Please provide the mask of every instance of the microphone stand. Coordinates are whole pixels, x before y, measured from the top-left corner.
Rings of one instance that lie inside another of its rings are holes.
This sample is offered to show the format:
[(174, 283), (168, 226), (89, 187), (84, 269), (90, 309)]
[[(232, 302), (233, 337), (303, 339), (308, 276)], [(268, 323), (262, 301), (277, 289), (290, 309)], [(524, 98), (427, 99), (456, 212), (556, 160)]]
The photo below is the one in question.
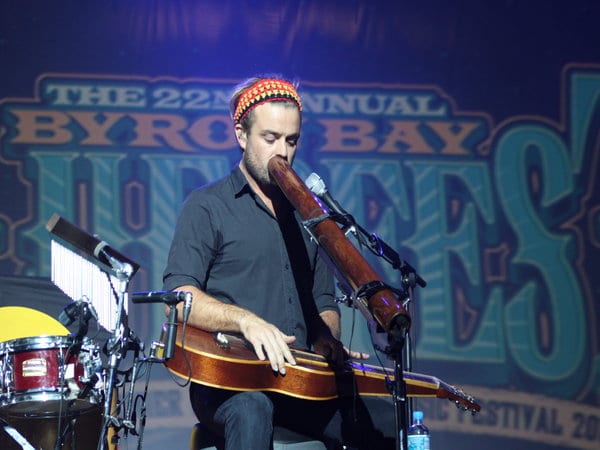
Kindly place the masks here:
[(406, 383), (403, 376), (404, 371), (402, 361), (403, 361), (402, 350), (403, 344), (399, 342), (397, 351), (394, 352), (394, 382), (392, 386), (392, 397), (394, 406), (395, 424), (396, 450), (408, 450), (408, 444), (407, 439), (409, 423), (409, 414), (407, 400), (407, 390)]
[(117, 315), (111, 337), (107, 341), (107, 355), (109, 359), (108, 373), (106, 383), (103, 416), (103, 421), (100, 438), (98, 442), (98, 450), (105, 450), (107, 447), (107, 431), (110, 426), (117, 428), (121, 425), (119, 419), (111, 414), (111, 408), (118, 366), (124, 350), (124, 344), (127, 340), (124, 336), (125, 328), (123, 322), (124, 305), (127, 300), (127, 287), (133, 272), (133, 267), (127, 262), (123, 263), (109, 256), (109, 260), (119, 282)]
[[(406, 383), (404, 379), (404, 370), (412, 371), (412, 345), (410, 333), (407, 329), (401, 336), (388, 336), (389, 346), (385, 349), (385, 353), (394, 358), (394, 382), (388, 386), (391, 391), (394, 408), (395, 424), (396, 450), (408, 450), (408, 444), (407, 439), (409, 423), (413, 410), (413, 400), (408, 398)], [(426, 283), (416, 272), (410, 264), (400, 258), (399, 254), (388, 245), (375, 233), (370, 233), (357, 223), (351, 214), (335, 214), (330, 212), (330, 217), (341, 225), (345, 233), (351, 232), (361, 244), (366, 244), (373, 253), (391, 264), (393, 268), (400, 271), (404, 294), (409, 293), (405, 297), (403, 304), (407, 311), (415, 285), (425, 287)]]

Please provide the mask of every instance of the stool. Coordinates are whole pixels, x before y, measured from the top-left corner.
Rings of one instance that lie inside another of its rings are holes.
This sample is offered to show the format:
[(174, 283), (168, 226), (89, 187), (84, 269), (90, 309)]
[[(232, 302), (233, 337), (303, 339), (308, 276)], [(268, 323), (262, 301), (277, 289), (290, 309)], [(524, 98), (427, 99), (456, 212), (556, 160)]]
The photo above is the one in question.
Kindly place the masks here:
[[(273, 450), (326, 450), (325, 445), (321, 442), (282, 427), (274, 426), (273, 445)], [(224, 447), (224, 439), (206, 428), (199, 423), (194, 425), (190, 438), (190, 450), (222, 450)]]

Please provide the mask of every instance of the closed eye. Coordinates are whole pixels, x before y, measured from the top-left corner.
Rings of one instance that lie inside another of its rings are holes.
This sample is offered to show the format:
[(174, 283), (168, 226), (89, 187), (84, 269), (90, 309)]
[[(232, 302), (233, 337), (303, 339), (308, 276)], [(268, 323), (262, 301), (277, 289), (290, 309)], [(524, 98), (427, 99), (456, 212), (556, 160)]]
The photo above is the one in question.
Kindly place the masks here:
[(264, 139), (267, 143), (271, 144), (275, 143), (280, 136), (280, 135), (271, 132), (267, 132), (262, 135)]
[[(282, 134), (268, 131), (261, 134), (263, 138), (268, 144), (273, 144), (282, 137)], [(296, 147), (299, 139), (299, 135), (295, 134), (287, 137), (285, 142), (292, 147)]]

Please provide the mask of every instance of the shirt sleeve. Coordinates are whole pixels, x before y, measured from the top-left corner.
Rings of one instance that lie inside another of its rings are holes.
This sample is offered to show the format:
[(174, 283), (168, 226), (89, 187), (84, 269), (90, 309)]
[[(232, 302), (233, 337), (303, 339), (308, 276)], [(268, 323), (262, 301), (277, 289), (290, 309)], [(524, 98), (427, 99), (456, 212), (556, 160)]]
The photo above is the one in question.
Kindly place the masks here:
[(339, 307), (335, 301), (335, 290), (333, 273), (325, 261), (324, 257), (321, 254), (321, 249), (318, 250), (316, 258), (313, 291), (313, 295), (317, 307), (318, 313), (328, 310), (333, 310), (339, 312)]
[(163, 289), (171, 290), (184, 285), (191, 285), (205, 291), (209, 268), (214, 257), (215, 242), (214, 223), (211, 217), (210, 209), (207, 204), (208, 199), (198, 191), (193, 191), (185, 202), (177, 222), (168, 256), (167, 263), (163, 275)]

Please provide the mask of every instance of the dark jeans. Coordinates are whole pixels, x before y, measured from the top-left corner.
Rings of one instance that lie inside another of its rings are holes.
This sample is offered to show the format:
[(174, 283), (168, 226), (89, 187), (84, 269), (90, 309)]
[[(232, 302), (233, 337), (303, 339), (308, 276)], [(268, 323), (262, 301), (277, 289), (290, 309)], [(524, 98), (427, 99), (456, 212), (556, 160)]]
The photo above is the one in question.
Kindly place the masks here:
[(190, 397), (193, 409), (200, 422), (212, 431), (225, 438), (225, 450), (249, 449), (266, 450), (271, 448), (273, 426), (280, 426), (322, 441), (329, 449), (336, 450), (344, 448), (371, 449), (394, 449), (393, 439), (385, 439), (382, 433), (374, 428), (368, 411), (359, 397), (341, 400), (317, 401), (304, 400), (269, 392), (241, 392), (218, 389), (192, 383), (190, 390)]

